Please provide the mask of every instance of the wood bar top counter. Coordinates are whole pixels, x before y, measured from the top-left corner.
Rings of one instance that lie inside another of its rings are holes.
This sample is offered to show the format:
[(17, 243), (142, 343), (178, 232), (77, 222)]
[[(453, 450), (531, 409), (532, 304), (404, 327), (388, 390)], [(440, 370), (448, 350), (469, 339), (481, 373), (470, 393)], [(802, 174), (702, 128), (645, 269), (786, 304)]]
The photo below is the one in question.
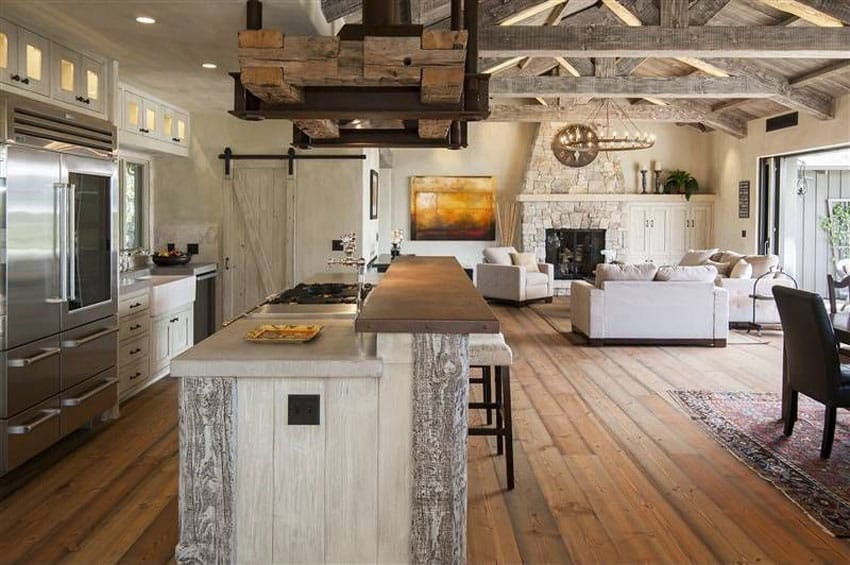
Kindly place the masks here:
[(459, 263), (452, 257), (402, 256), (394, 260), (377, 287), (372, 290), (355, 322), (355, 328), (357, 332), (462, 334), (477, 333), (500, 333), (499, 321), (472, 283)]

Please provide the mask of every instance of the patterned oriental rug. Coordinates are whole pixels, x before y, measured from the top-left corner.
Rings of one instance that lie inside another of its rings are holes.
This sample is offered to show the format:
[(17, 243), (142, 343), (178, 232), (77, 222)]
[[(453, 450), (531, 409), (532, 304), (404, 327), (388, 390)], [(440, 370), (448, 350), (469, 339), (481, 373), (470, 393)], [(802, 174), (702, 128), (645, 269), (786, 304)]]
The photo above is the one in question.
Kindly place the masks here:
[(782, 434), (781, 397), (773, 393), (717, 392), (677, 390), (670, 393), (693, 419), (701, 423), (718, 442), (763, 478), (771, 483), (805, 511), (807, 515), (836, 537), (850, 537), (850, 411), (839, 409), (831, 459), (824, 461), (819, 457), (823, 426), (823, 405), (800, 395), (798, 418), (792, 435), (789, 439)]

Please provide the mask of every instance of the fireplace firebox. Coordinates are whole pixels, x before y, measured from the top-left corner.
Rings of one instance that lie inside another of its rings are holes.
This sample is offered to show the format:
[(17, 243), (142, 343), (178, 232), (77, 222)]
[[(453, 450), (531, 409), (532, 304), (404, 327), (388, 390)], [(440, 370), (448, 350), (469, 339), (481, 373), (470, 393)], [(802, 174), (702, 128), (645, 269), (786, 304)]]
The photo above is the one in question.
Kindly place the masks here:
[(546, 262), (554, 265), (555, 279), (568, 280), (591, 278), (597, 264), (604, 262), (602, 251), (605, 247), (605, 229), (546, 229)]

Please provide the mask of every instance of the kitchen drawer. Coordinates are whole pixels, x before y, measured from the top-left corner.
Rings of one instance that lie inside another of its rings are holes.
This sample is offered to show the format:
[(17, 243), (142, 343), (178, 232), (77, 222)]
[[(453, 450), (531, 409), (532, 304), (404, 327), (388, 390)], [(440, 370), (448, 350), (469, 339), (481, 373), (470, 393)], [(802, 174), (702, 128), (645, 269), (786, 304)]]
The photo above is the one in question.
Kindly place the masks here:
[(8, 420), (0, 420), (0, 432), (4, 438), (2, 442), (3, 448), (0, 457), (0, 474), (4, 474), (8, 471), (18, 466), (55, 442), (61, 437), (60, 417), (60, 397), (57, 395), (44, 402)]
[(0, 418), (7, 418), (25, 410), (59, 393), (61, 389), (61, 353), (59, 336), (54, 336), (46, 339), (12, 349), (2, 354), (2, 367), (0, 373), (5, 372), (5, 378), (0, 380)]
[(150, 294), (147, 290), (143, 293), (121, 298), (119, 302), (119, 316), (122, 317), (133, 315), (141, 312), (145, 312), (149, 309), (150, 303)]
[(150, 376), (150, 366), (149, 357), (144, 358), (129, 365), (121, 366), (119, 370), (119, 389), (121, 393), (134, 388), (140, 385), (148, 380)]
[(143, 358), (148, 356), (150, 347), (150, 341), (149, 336), (145, 335), (133, 340), (126, 342), (122, 342), (119, 347), (119, 363), (122, 368), (132, 364)]
[(121, 318), (119, 325), (119, 341), (123, 342), (128, 340), (148, 333), (150, 328), (150, 318), (145, 311), (143, 313), (126, 318)]
[(116, 318), (112, 316), (62, 333), (62, 389), (66, 390), (109, 368), (117, 366), (118, 337), (118, 327)]
[(62, 393), (61, 398), (61, 432), (63, 436), (68, 434), (95, 418), (104, 412), (113, 408), (118, 403), (118, 384), (117, 371), (114, 367)]

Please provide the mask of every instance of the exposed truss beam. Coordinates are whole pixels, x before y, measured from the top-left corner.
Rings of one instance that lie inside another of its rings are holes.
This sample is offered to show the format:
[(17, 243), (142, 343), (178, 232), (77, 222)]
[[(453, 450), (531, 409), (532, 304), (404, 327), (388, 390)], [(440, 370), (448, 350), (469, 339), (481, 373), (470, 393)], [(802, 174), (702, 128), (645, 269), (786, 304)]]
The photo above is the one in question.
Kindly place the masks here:
[(845, 23), (850, 24), (850, 3), (844, 0), (761, 0), (762, 3), (800, 18), (822, 27), (841, 27)]
[(828, 78), (833, 75), (847, 72), (850, 68), (850, 61), (838, 61), (815, 70), (796, 77), (789, 81), (791, 86), (800, 87), (805, 86), (822, 79)]
[(689, 25), (694, 26), (701, 26), (707, 23), (721, 10), (731, 1), (729, 0), (697, 0), (697, 2), (692, 4), (689, 9)]
[(680, 28), (648, 27), (637, 28), (608, 26), (581, 28), (569, 26), (546, 27), (532, 26), (490, 26), (479, 29), (479, 52), (481, 56), (503, 57), (524, 56), (563, 56), (700, 57), (723, 56), (738, 58), (817, 58), (850, 59), (850, 28), (725, 27), (711, 26)]
[(660, 6), (660, 25), (667, 27), (674, 27), (678, 28), (685, 27), (689, 25), (688, 19), (689, 15), (689, 0), (665, 0)]
[[(687, 103), (681, 106), (668, 105), (664, 106), (645, 104), (623, 105), (622, 108), (628, 118), (635, 121), (703, 123), (739, 138), (746, 136), (746, 122), (726, 116), (715, 115), (707, 107), (694, 103)], [(596, 110), (596, 105), (590, 104), (567, 107), (528, 105), (495, 104), (491, 106), (491, 114), (487, 121), (556, 122), (579, 122), (588, 120)]]
[(555, 96), (574, 97), (643, 98), (647, 97), (670, 98), (744, 98), (770, 98), (778, 95), (785, 85), (768, 82), (755, 77), (746, 76), (725, 78), (701, 77), (692, 76), (684, 77), (617, 77), (613, 78), (601, 77), (543, 77), (493, 77), (490, 82), (490, 94), (494, 96), (513, 97), (550, 97)]

